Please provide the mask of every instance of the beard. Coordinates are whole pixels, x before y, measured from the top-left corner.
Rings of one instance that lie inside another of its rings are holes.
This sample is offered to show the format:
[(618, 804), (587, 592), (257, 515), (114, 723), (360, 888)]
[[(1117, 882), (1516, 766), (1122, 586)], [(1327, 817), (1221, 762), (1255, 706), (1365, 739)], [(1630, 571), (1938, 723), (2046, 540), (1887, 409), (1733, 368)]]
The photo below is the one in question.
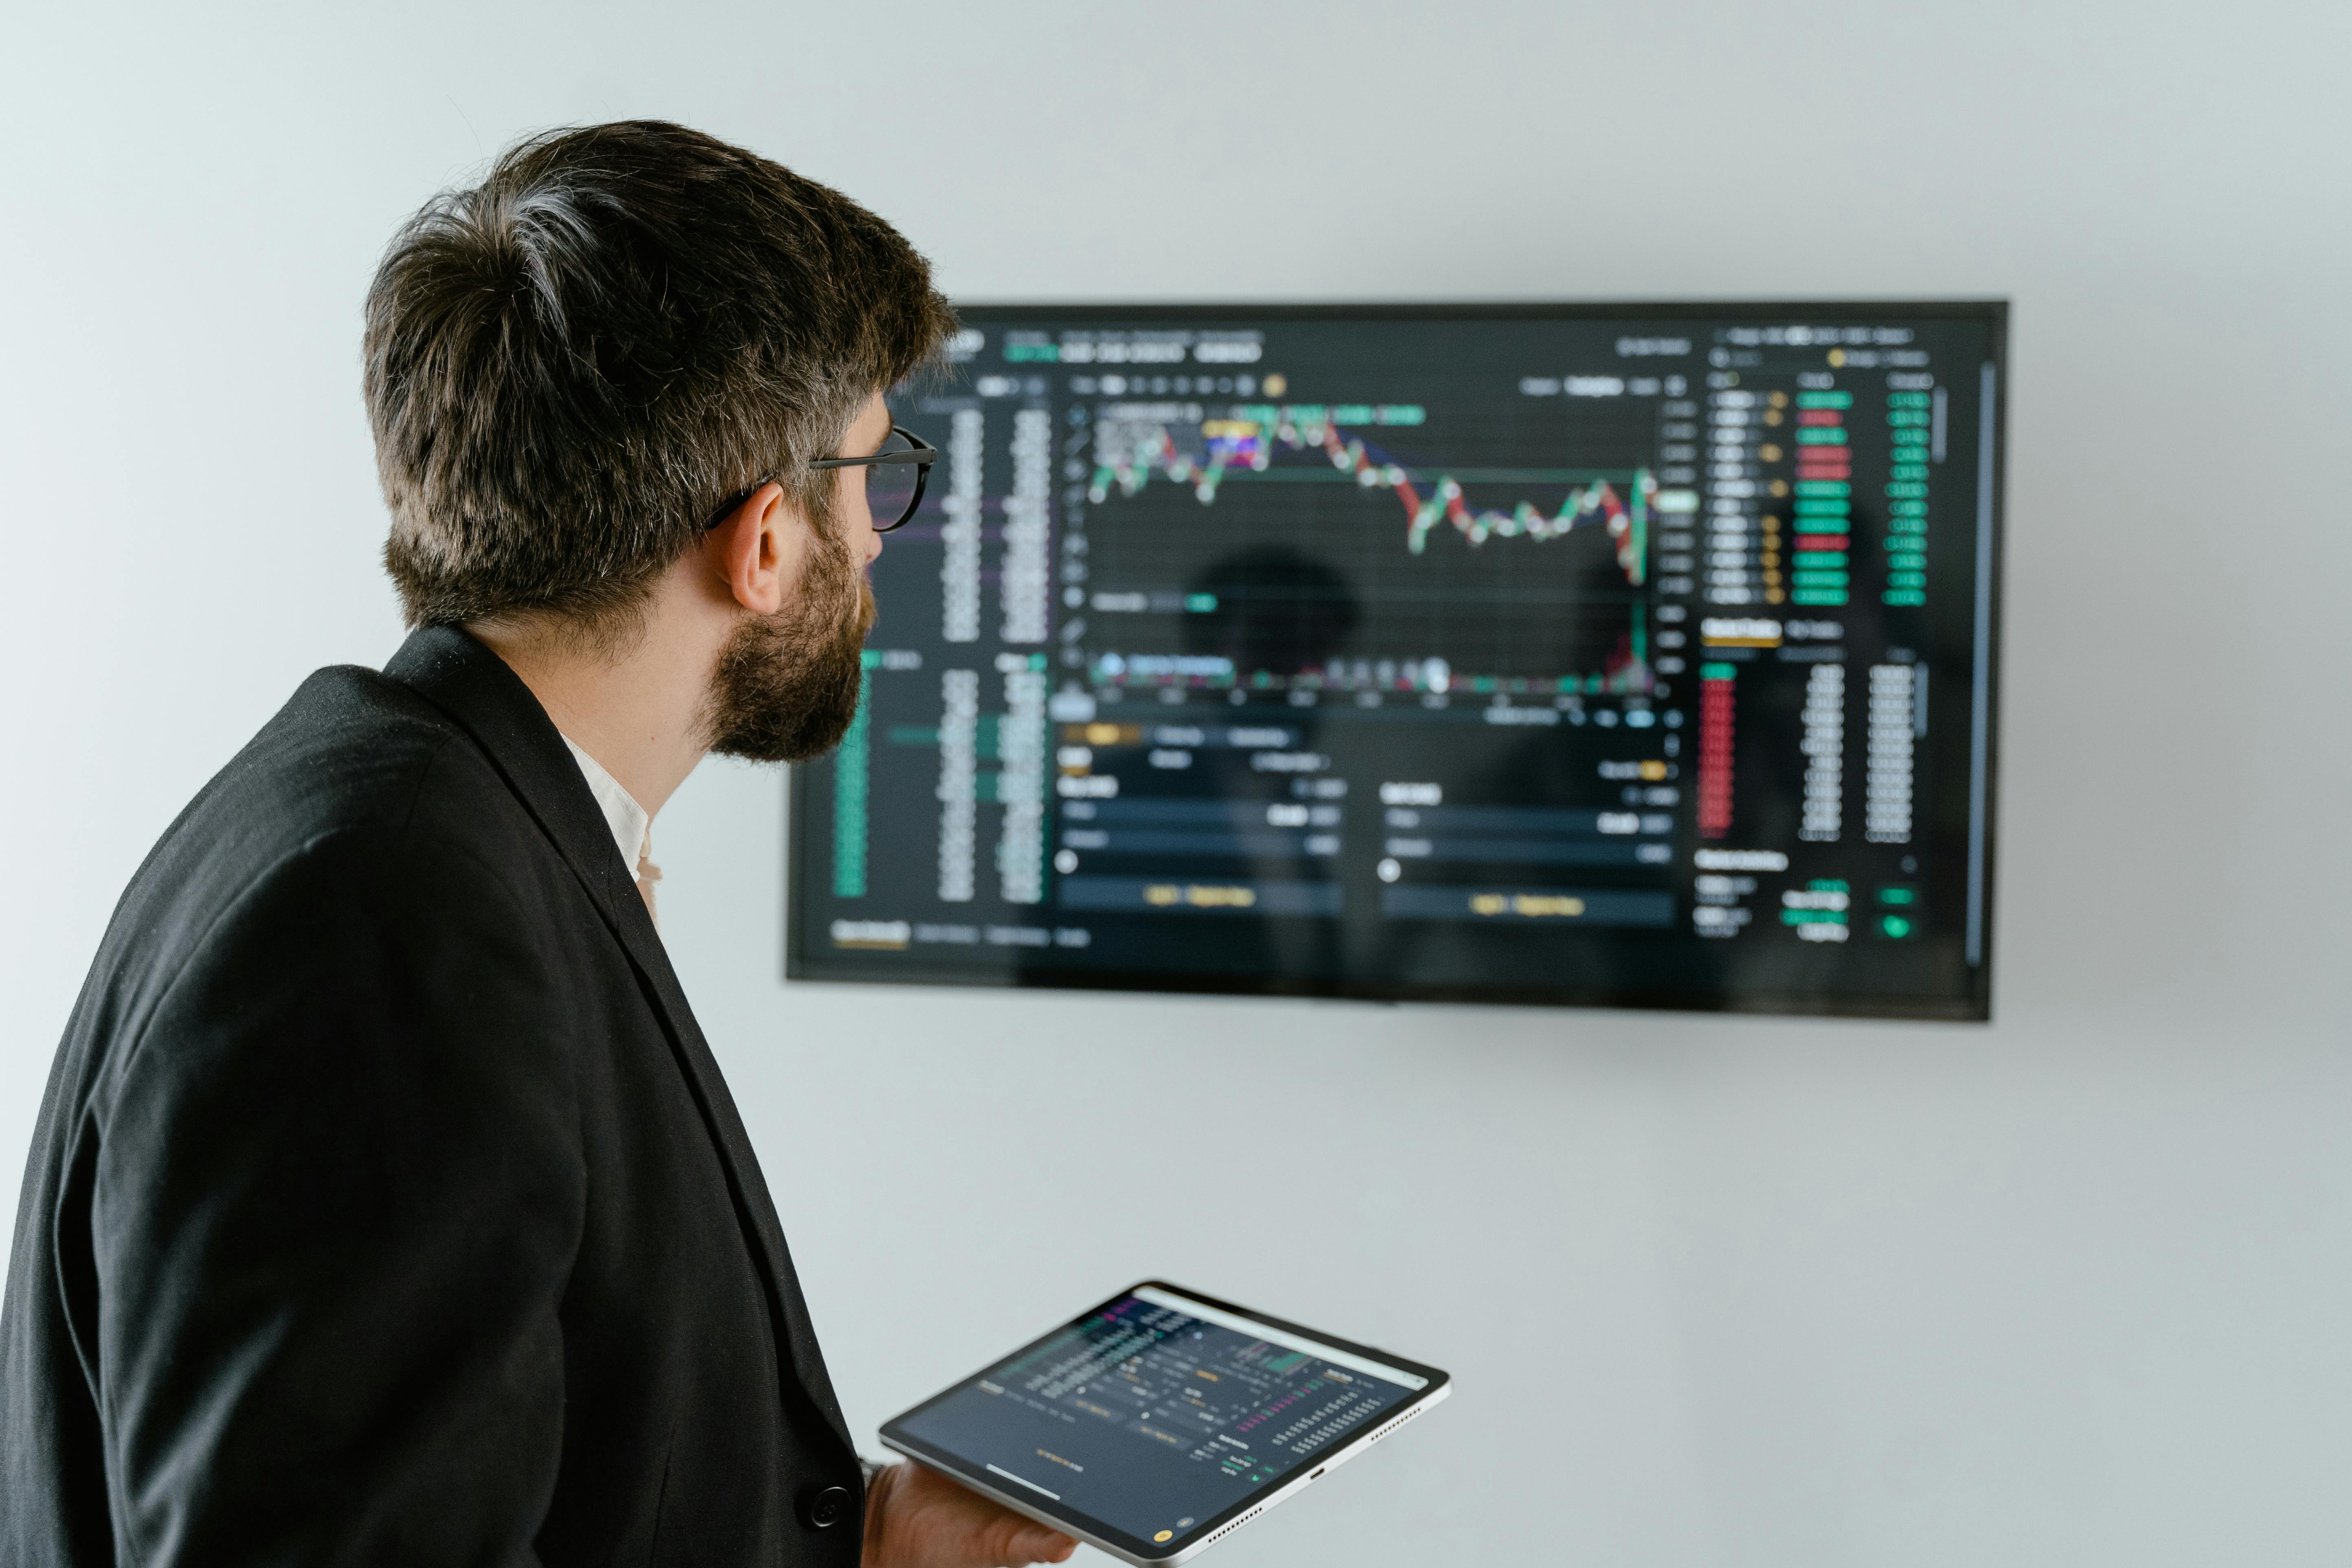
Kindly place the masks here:
[(837, 745), (856, 717), (860, 694), (863, 645), (877, 613), (874, 597), (848, 549), (822, 530), (806, 562), (796, 598), (775, 615), (751, 616), (730, 637), (715, 665), (707, 700), (705, 726), (712, 752), (751, 761), (795, 763), (815, 758)]

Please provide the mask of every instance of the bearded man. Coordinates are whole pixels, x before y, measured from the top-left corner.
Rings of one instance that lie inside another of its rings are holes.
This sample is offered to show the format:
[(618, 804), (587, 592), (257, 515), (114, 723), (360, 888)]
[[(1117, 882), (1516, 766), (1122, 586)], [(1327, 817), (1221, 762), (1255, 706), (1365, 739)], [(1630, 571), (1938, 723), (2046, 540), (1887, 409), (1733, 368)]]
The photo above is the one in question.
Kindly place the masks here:
[(928, 450), (894, 433), (883, 395), (937, 352), (954, 322), (923, 261), (890, 226), (843, 196), (751, 153), (671, 124), (636, 121), (551, 134), (508, 152), (478, 186), (436, 198), (394, 237), (366, 302), (364, 390), (393, 527), (383, 554), (414, 633), (383, 670), (334, 668), (315, 674), (170, 827), (123, 897), (61, 1044), (36, 1135), (0, 1322), (0, 1561), (14, 1565), (118, 1563), (1011, 1564), (1067, 1557), (1075, 1543), (909, 1466), (861, 1474), (752, 1149), (665, 952), (656, 923), (650, 822), (705, 752), (788, 762), (833, 746), (853, 718), (878, 533), (910, 513)]

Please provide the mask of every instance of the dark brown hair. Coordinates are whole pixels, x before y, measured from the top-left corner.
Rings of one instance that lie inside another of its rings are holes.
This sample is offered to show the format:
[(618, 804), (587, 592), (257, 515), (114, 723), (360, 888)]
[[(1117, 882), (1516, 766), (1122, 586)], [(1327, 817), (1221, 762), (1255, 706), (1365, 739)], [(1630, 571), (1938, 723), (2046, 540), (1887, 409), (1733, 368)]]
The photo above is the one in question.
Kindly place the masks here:
[(822, 528), (829, 523), (834, 474), (803, 466), (832, 452), (862, 405), (933, 355), (955, 324), (923, 258), (887, 224), (840, 194), (743, 150), (673, 123), (635, 121), (548, 133), (502, 154), (478, 185), (436, 195), (393, 238), (366, 300), (364, 388), (392, 527), (383, 555), (411, 626), (500, 617), (547, 617), (603, 641), (631, 626), (655, 579), (700, 535), (721, 503), (774, 475)]

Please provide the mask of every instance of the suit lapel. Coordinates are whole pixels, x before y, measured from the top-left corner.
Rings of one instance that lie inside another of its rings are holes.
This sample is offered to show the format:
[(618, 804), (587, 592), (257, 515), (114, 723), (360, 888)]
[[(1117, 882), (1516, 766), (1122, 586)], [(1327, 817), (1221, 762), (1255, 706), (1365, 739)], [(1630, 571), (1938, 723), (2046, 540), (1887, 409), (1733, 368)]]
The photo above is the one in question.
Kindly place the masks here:
[(776, 1333), (801, 1384), (846, 1448), (854, 1448), (817, 1346), (777, 1215), (740, 1118), (626, 868), (614, 849), (609, 826), (565, 742), (532, 693), (496, 653), (456, 627), (429, 627), (413, 634), (383, 671), (444, 711), (474, 739), (575, 874), (625, 952), (664, 1030), (722, 1159), (730, 1189), (768, 1287)]

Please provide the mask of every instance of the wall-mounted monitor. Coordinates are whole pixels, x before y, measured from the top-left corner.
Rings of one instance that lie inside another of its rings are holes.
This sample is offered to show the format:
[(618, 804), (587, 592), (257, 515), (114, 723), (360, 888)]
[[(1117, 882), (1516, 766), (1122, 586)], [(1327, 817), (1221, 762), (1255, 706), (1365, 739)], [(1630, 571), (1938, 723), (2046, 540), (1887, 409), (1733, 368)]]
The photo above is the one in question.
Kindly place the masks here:
[(2000, 303), (968, 307), (947, 374), (894, 395), (895, 417), (942, 451), (920, 511), (885, 545), (859, 717), (836, 753), (797, 771), (791, 785), (786, 972), (792, 978), (1298, 994), (1983, 1019), (1988, 1016), (2005, 310)]

